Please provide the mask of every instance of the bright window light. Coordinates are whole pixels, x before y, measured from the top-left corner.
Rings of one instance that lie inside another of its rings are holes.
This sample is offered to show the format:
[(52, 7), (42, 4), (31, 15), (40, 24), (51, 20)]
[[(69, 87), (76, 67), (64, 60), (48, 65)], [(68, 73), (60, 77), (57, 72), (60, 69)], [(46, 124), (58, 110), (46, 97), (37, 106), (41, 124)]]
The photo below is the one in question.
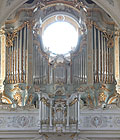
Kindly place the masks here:
[(56, 22), (49, 25), (45, 30), (42, 37), (44, 46), (46, 48), (51, 52), (57, 54), (66, 54), (70, 52), (71, 50), (72, 49), (76, 47), (78, 40), (78, 34), (75, 28), (70, 23), (62, 21), (58, 22)]

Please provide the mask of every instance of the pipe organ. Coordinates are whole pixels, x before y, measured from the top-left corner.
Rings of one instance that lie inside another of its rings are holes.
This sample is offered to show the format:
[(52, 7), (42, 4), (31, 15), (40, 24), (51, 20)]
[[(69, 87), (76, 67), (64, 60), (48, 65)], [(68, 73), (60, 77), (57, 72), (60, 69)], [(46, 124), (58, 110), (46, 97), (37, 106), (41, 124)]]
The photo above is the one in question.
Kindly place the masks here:
[[(44, 4), (40, 5), (43, 1), (35, 5), (28, 9), (24, 8), (20, 10), (18, 15), (24, 14), (22, 15), (29, 16), (22, 19), (18, 16), (18, 23), (13, 23), (13, 19), (6, 23), (4, 33), (6, 40), (5, 64), (5, 75), (3, 81), (2, 101), (11, 105), (12, 108), (23, 107), (29, 107), (39, 109), (39, 115), (40, 131), (51, 130), (48, 132), (57, 132), (55, 131), (63, 132), (65, 131), (70, 132), (71, 128), (79, 129), (81, 108), (83, 106), (94, 109), (101, 107), (106, 107), (110, 104), (115, 103), (117, 104), (118, 96), (116, 89), (115, 68), (115, 61), (116, 55), (114, 51), (115, 46), (114, 41), (115, 36), (114, 31), (114, 24), (112, 24), (111, 19), (108, 15), (104, 14), (111, 20), (109, 22), (104, 22), (101, 17), (100, 8), (98, 11), (88, 6), (84, 6), (84, 8), (89, 7), (85, 12), (82, 8), (84, 1), (76, 6), (74, 8), (65, 4), (67, 1), (62, 5), (51, 4), (51, 8), (47, 11), (44, 7), (48, 1)], [(42, 36), (46, 28), (55, 22), (67, 22), (73, 25), (78, 34), (78, 42), (74, 49), (72, 49), (66, 54), (54, 54), (47, 49), (43, 44), (43, 40)], [(58, 14), (59, 9), (62, 11)], [(97, 14), (94, 18), (93, 14)], [(108, 28), (105, 27), (109, 24)], [(81, 3), (81, 6), (78, 5)]]

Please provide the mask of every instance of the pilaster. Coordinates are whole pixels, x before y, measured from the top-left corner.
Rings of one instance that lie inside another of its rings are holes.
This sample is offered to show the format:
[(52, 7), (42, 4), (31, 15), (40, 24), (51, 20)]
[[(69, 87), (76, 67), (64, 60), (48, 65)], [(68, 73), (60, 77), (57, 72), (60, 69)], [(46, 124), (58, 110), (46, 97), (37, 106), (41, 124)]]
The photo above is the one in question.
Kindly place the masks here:
[(114, 43), (114, 67), (115, 75), (115, 79), (117, 82), (116, 89), (119, 94), (120, 94), (120, 68), (119, 55), (120, 57), (119, 48), (119, 33), (118, 30), (115, 34)]
[(27, 66), (26, 70), (27, 68), (26, 75), (26, 79), (27, 85), (32, 85), (33, 81), (33, 52), (32, 54), (33, 50), (33, 37), (32, 28), (28, 27), (30, 28), (27, 28)]
[(6, 50), (5, 46), (6, 42), (5, 44), (6, 40), (6, 38), (4, 34), (2, 34), (1, 36), (0, 34), (1, 38), (1, 53), (0, 51), (1, 57), (1, 79), (0, 77), (1, 81), (0, 79), (0, 85), (2, 85), (2, 89), (0, 90), (4, 90), (3, 87), (3, 82), (5, 79), (6, 71), (5, 73), (6, 64), (5, 66), (6, 62), (6, 58), (5, 60), (6, 56)]
[(87, 84), (89, 85), (93, 85), (94, 80), (93, 79), (93, 32), (92, 25), (92, 21), (88, 20), (87, 21)]

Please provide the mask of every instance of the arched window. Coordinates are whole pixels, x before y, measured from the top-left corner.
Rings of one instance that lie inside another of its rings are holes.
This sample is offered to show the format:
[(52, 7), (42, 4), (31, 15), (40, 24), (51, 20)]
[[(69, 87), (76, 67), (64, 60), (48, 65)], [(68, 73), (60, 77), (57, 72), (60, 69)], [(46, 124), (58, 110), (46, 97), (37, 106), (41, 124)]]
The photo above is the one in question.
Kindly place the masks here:
[(62, 21), (58, 21), (56, 22), (55, 22), (49, 25), (45, 30), (42, 37), (43, 39), (43, 41), (44, 47), (48, 49), (51, 53), (56, 54), (66, 54), (70, 52), (71, 50), (72, 49), (76, 47), (78, 39), (78, 34), (75, 28), (70, 23)]

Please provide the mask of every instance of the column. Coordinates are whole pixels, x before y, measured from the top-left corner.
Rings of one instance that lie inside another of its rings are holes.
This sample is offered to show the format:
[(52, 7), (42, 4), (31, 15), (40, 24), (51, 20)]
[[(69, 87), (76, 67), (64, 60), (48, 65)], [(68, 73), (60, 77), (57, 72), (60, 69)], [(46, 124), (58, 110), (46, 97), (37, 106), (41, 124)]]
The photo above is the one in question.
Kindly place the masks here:
[(24, 55), (23, 53), (24, 58), (23, 61), (24, 59), (23, 70), (24, 78), (24, 82), (26, 82), (25, 76), (26, 72), (26, 25), (24, 28), (24, 45), (23, 43), (24, 52), (23, 50)]
[(76, 101), (74, 105), (75, 107), (75, 120), (77, 123), (77, 111), (78, 113), (77, 108), (77, 103)]
[(17, 81), (19, 84), (20, 80), (20, 76), (19, 65), (19, 38), (20, 36), (18, 31), (17, 42)]
[(120, 94), (120, 68), (119, 67), (120, 63), (119, 60), (120, 62), (119, 57), (120, 53), (119, 52), (119, 34), (118, 30), (115, 34), (115, 38), (114, 42), (115, 42), (114, 54), (115, 58), (114, 56), (115, 59), (114, 61), (114, 65), (115, 71), (114, 69), (115, 73), (115, 78), (117, 82), (116, 88), (118, 89), (116, 89), (119, 94)]
[(15, 78), (14, 76), (15, 79), (15, 83), (17, 83), (17, 56), (16, 58), (17, 54), (16, 56), (17, 52), (17, 38), (15, 38), (15, 44), (14, 48), (15, 58), (15, 63), (14, 61), (15, 67)]
[(33, 61), (33, 53), (32, 55), (33, 47), (33, 35), (31, 26), (29, 27), (27, 27), (27, 60), (26, 75), (26, 81), (27, 85), (30, 85), (28, 86), (32, 85), (33, 81), (33, 65), (32, 67)]
[(10, 85), (12, 82), (12, 46), (10, 46)]
[(24, 27), (22, 30), (22, 38), (21, 51), (21, 83), (25, 82), (24, 81), (24, 74), (23, 76), (24, 71), (23, 73), (24, 67), (24, 53), (23, 55), (24, 49)]
[(80, 92), (78, 95), (78, 128), (79, 130), (80, 122)]
[(5, 69), (6, 71), (6, 58), (5, 60), (6, 56), (6, 49), (5, 45), (6, 39), (4, 34), (2, 34), (1, 36), (0, 34), (1, 38), (1, 53), (0, 51), (1, 57), (1, 72), (0, 76), (1, 74), (1, 79), (0, 83), (2, 86), (1, 91), (2, 89), (1, 93), (4, 89), (4, 87), (3, 82), (5, 78), (6, 75), (7, 77), (6, 73)]
[(22, 79), (22, 30), (20, 30), (20, 36), (19, 49), (19, 61), (20, 73), (20, 82), (23, 82), (21, 81)]
[(87, 84), (89, 85), (93, 85), (94, 80), (93, 79), (93, 30), (92, 26), (93, 28), (92, 23), (89, 19), (87, 22)]
[(42, 120), (41, 115), (42, 114), (41, 111), (42, 111), (41, 104), (41, 95), (42, 94), (38, 93), (39, 101), (39, 125), (41, 130), (41, 118)]
[(15, 41), (14, 41), (12, 49), (12, 83), (14, 83), (14, 73), (15, 75), (14, 71), (15, 73), (14, 68), (14, 62), (15, 58), (14, 60), (14, 53), (15, 55), (14, 51)]
[(69, 101), (67, 101), (67, 127), (69, 127)]
[[(42, 106), (41, 108), (42, 118), (42, 122), (44, 122), (44, 102), (42, 100), (42, 104), (41, 102)], [(42, 95), (42, 97), (43, 97), (43, 96)]]
[(72, 85), (73, 75), (73, 64), (72, 60), (73, 62), (72, 58), (72, 54), (70, 54), (70, 60), (71, 58), (70, 67), (70, 82)]
[(50, 127), (52, 127), (52, 100), (50, 100)]

